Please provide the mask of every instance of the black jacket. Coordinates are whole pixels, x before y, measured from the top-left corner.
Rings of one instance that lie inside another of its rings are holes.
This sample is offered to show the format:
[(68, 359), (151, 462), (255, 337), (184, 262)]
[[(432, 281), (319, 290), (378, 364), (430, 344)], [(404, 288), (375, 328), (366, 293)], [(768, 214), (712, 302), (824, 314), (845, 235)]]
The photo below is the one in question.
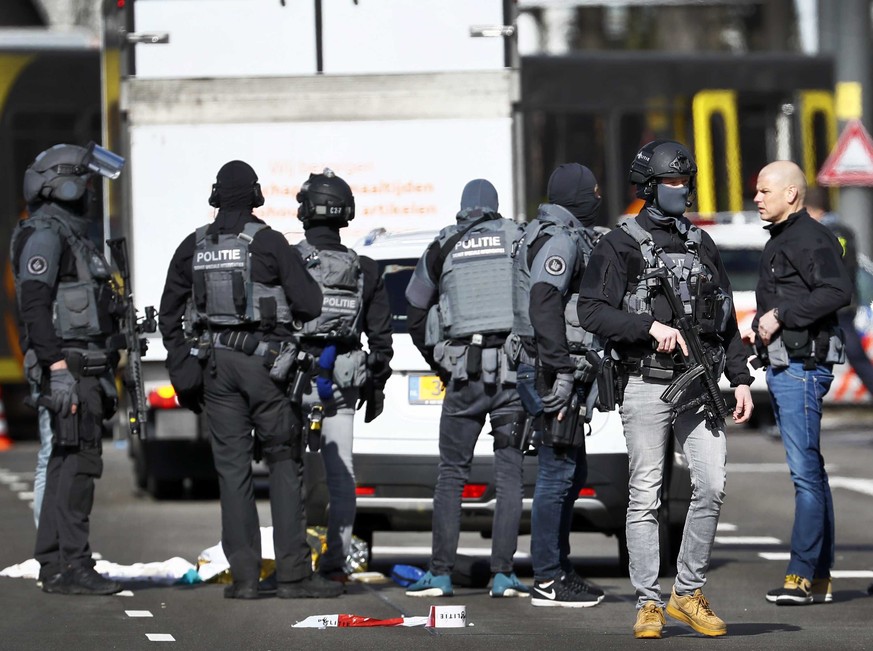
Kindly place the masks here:
[[(391, 315), (389, 299), (377, 263), (369, 257), (359, 256), (359, 261), (363, 277), (363, 319), (362, 328), (367, 337), (367, 345), (370, 352), (377, 352), (388, 361), (393, 357)], [(338, 230), (327, 226), (313, 226), (305, 231), (306, 241), (318, 250), (328, 250), (345, 252), (349, 249), (342, 244)], [(304, 342), (304, 347), (313, 354), (321, 354), (320, 345), (314, 347), (311, 342)]]
[(811, 330), (814, 334), (837, 323), (836, 312), (851, 301), (853, 284), (846, 266), (843, 262), (841, 245), (829, 229), (812, 218), (802, 209), (782, 222), (765, 226), (771, 236), (762, 253), (756, 292), (756, 314), (752, 326), (756, 330), (760, 316), (774, 308), (778, 308), (778, 318), (784, 328)]
[[(625, 295), (636, 283), (646, 266), (640, 247), (630, 235), (620, 228), (615, 228), (599, 240), (582, 280), (578, 305), (578, 313), (581, 325), (587, 330), (609, 340), (622, 357), (639, 358), (655, 350), (649, 330), (654, 320), (670, 324), (672, 314), (665, 300), (655, 302), (655, 315), (627, 313), (621, 306)], [(751, 384), (752, 378), (746, 361), (750, 351), (742, 342), (735, 315), (731, 314), (721, 345), (726, 353), (725, 373), (732, 386)], [(651, 220), (645, 207), (637, 218), (640, 225), (651, 234), (654, 243), (668, 253), (685, 253), (684, 238), (672, 222), (664, 224)], [(710, 235), (703, 231), (700, 254), (702, 261), (714, 274), (713, 280), (728, 294), (732, 293), (731, 284), (717, 248)]]
[[(305, 270), (302, 258), (298, 251), (288, 243), (284, 235), (271, 229), (263, 229), (256, 234), (249, 248), (252, 261), (251, 275), (253, 282), (283, 286), (293, 317), (302, 321), (313, 319), (321, 313), (322, 299), (321, 289)], [(166, 350), (172, 350), (185, 343), (182, 322), (187, 300), (191, 297), (193, 280), (193, 259), (197, 235), (191, 232), (178, 247), (170, 263), (159, 310), (159, 326)], [(240, 234), (248, 222), (264, 223), (247, 210), (227, 210), (221, 209), (207, 230), (207, 234), (218, 233)], [(288, 327), (279, 324), (271, 333), (265, 333), (265, 339), (287, 339), (292, 333)]]

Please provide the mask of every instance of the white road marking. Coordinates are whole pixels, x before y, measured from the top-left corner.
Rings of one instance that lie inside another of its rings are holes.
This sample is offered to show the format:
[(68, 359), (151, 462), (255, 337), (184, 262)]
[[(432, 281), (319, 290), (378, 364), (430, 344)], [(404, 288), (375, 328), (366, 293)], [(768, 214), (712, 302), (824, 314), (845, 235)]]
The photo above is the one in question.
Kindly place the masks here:
[(148, 618), (154, 617), (150, 611), (146, 610), (124, 610), (128, 617), (137, 618), (143, 617)]
[[(379, 554), (405, 556), (430, 556), (432, 552), (431, 547), (419, 546), (397, 546), (375, 545), (372, 550), (372, 554)], [(490, 548), (473, 548), (459, 547), (457, 553), (463, 555), (489, 557), (491, 554)], [(516, 552), (514, 559), (523, 560), (530, 560), (530, 554), (523, 552)]]
[(865, 570), (831, 570), (831, 577), (835, 579), (858, 578), (873, 578), (873, 571)]
[(717, 531), (725, 531), (730, 532), (737, 531), (738, 527), (734, 524), (723, 522), (719, 522), (717, 525)]
[(160, 633), (153, 633), (149, 634), (145, 634), (149, 641), (162, 642), (171, 642), (175, 641), (174, 637), (170, 634)]
[(8, 488), (12, 491), (16, 492), (23, 491), (29, 488), (31, 485), (25, 482), (16, 481), (9, 483)]
[(121, 597), (133, 597), (134, 595), (133, 591), (129, 590), (123, 590), (114, 594), (114, 596)]
[(786, 561), (790, 560), (790, 552), (761, 552), (757, 555), (765, 560), (778, 561)]
[(18, 493), (18, 498), (23, 501), (28, 500), (33, 500), (34, 496), (34, 495), (33, 491), (23, 491)]
[(750, 536), (745, 537), (741, 536), (715, 536), (715, 542), (719, 544), (750, 545), (760, 545), (764, 544), (769, 545), (776, 545), (781, 544), (781, 540), (775, 537), (763, 536), (756, 537)]
[(19, 481), (19, 476), (16, 474), (4, 470), (0, 470), (0, 483), (7, 484)]
[(832, 488), (841, 488), (856, 491), (873, 497), (873, 480), (869, 479), (865, 479), (844, 477), (829, 477), (829, 483)]

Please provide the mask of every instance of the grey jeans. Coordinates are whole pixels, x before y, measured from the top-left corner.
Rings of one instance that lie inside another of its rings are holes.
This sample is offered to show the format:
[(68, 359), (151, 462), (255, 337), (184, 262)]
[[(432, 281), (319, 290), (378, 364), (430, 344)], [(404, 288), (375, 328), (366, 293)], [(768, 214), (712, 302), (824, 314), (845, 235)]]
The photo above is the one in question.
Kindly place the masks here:
[(678, 594), (689, 594), (705, 584), (721, 506), (723, 502), (726, 477), (726, 446), (724, 425), (714, 432), (707, 427), (702, 409), (686, 411), (673, 419), (672, 407), (659, 398), (668, 382), (641, 378), (633, 375), (629, 378), (620, 412), (625, 432), (629, 458), (629, 500), (626, 528), (630, 565), (630, 576), (638, 597), (638, 607), (651, 600), (664, 605), (658, 580), (660, 558), (657, 513), (664, 470), (665, 456), (671, 428), (688, 461), (691, 476), (692, 494), (677, 562), (677, 574), (674, 587)]

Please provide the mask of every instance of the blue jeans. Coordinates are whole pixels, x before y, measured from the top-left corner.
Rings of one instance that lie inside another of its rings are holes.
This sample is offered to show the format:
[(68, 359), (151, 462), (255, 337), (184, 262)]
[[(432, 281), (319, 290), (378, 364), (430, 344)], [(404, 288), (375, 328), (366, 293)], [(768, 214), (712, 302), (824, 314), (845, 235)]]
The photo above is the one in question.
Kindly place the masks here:
[(548, 446), (540, 446), (538, 452), (538, 471), (532, 507), (531, 555), (535, 581), (542, 582), (556, 578), (573, 570), (569, 557), (570, 547), (569, 539), (575, 502), (587, 478), (587, 461), (583, 438), (583, 447), (567, 450), (562, 454), (556, 454), (555, 449)]
[(713, 430), (707, 426), (702, 408), (686, 411), (674, 417), (672, 406), (659, 398), (669, 382), (630, 375), (620, 410), (629, 455), (629, 501), (626, 524), (630, 576), (638, 598), (638, 609), (650, 600), (664, 606), (658, 579), (660, 560), (658, 511), (669, 437), (673, 434), (684, 452), (689, 465), (692, 493), (677, 561), (677, 574), (673, 586), (678, 595), (686, 595), (704, 587), (726, 485), (726, 438), (723, 424)]
[(822, 402), (833, 381), (831, 366), (818, 366), (813, 370), (804, 370), (802, 362), (791, 361), (788, 367), (779, 369), (767, 368), (767, 381), (777, 422), (786, 452), (786, 457), (795, 490), (795, 515), (791, 541), (791, 555), (786, 574), (795, 574), (808, 579), (828, 577), (834, 560), (834, 512), (831, 492), (820, 445)]
[[(440, 456), (439, 473), (434, 493), (432, 529), (433, 533), (431, 571), (435, 575), (446, 575), (452, 572), (456, 559), (460, 531), (462, 492), (469, 475), (475, 446), (488, 414), (493, 418), (510, 414), (521, 416), (523, 412), (518, 394), (513, 385), (503, 388), (493, 385), (486, 385), (480, 380), (470, 380), (447, 388), (440, 420), (439, 443)], [(513, 557), (517, 549), (517, 540), (523, 500), (522, 470), (524, 457), (518, 448), (508, 447), (494, 451), (494, 480), (496, 487), (496, 505), (493, 518), (491, 568), (492, 573), (508, 573), (513, 571)], [(495, 429), (508, 435), (511, 423)]]

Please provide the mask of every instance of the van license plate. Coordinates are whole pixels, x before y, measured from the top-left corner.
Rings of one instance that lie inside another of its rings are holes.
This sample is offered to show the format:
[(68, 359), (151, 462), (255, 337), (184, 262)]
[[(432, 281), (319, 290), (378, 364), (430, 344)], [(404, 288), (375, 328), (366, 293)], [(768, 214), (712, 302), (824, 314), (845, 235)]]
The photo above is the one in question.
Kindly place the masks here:
[(410, 375), (408, 378), (408, 398), (409, 404), (441, 404), (445, 395), (445, 390), (438, 376), (434, 375)]

